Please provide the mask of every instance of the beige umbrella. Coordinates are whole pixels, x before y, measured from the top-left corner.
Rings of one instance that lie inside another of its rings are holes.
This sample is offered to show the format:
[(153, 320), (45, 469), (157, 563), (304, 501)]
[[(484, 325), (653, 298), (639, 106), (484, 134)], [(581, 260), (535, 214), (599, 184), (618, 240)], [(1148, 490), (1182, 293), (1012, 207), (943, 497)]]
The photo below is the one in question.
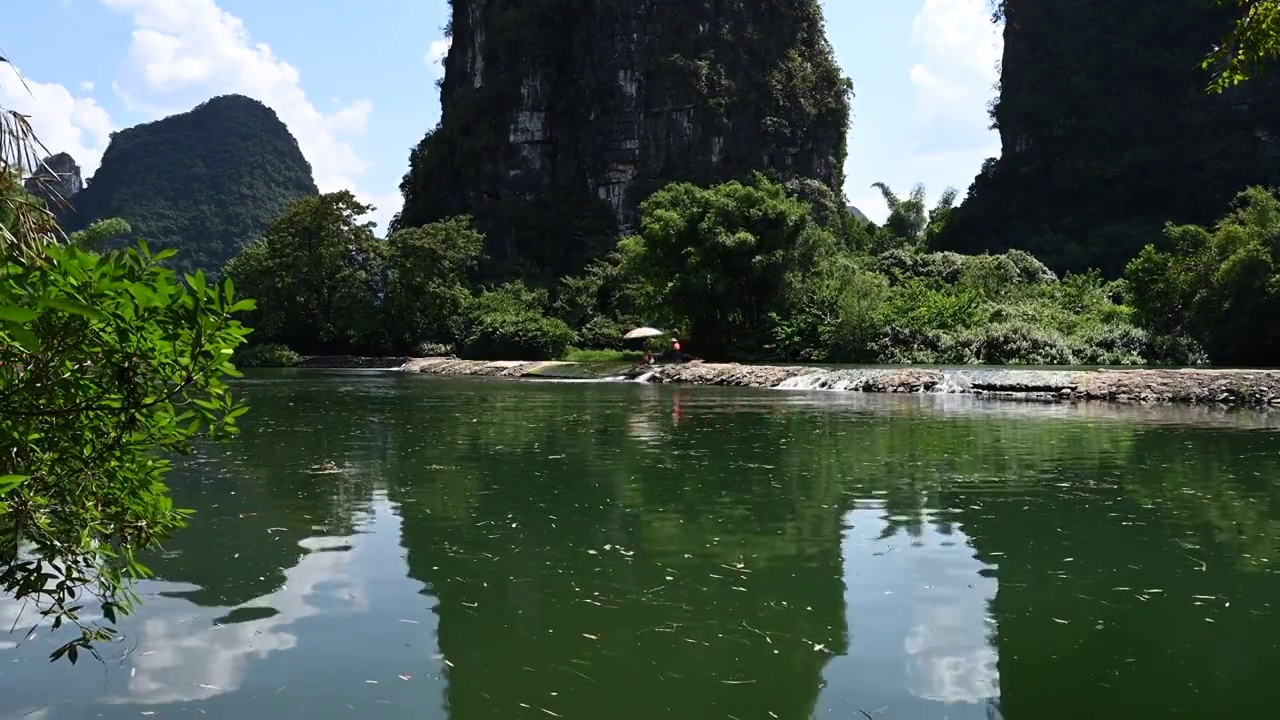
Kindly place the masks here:
[(629, 340), (667, 336), (670, 333), (651, 327), (639, 327), (628, 332), (622, 337), (626, 340)]

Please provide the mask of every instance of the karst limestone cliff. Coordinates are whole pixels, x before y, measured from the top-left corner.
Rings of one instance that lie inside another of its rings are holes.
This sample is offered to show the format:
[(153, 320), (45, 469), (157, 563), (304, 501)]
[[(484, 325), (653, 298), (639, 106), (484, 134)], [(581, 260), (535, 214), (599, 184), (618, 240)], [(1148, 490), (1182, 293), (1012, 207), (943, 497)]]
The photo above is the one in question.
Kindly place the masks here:
[(405, 205), (396, 226), (411, 227), (458, 214), (471, 214), (489, 235), (489, 255), (503, 262), (555, 273), (605, 249), (612, 238), (636, 226), (639, 202), (671, 180), (715, 181), (746, 176), (756, 170), (815, 179), (838, 191), (842, 184), (851, 87), (834, 61), (817, 0), (451, 0), (450, 48), (441, 85), (442, 121), (412, 152), (410, 169), (402, 183)]

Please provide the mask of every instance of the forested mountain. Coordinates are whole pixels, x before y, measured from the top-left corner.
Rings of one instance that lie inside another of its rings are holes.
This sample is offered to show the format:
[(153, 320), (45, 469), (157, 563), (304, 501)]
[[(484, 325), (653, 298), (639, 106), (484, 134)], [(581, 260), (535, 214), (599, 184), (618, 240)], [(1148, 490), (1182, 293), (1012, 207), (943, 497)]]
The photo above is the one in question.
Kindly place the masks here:
[(1165, 222), (1204, 224), (1222, 216), (1233, 196), (1251, 184), (1273, 185), (1280, 179), (1280, 82), (1268, 74), (1220, 95), (1205, 92), (1211, 78), (1200, 62), (1228, 30), (1240, 11), (1205, 0), (1073, 0), (1069, 2), (1002, 0), (1005, 44), (1000, 92), (992, 117), (1002, 137), (1003, 156), (988, 161), (936, 245), (941, 249), (975, 252), (1025, 248), (1057, 271), (1097, 268), (1115, 277), (1146, 243), (1160, 241)]
[(136, 235), (147, 240), (154, 247), (176, 247), (182, 251), (171, 260), (179, 267), (217, 270), (249, 240), (265, 230), (270, 220), (282, 214), (293, 201), (318, 192), (308, 163), (291, 133), (270, 108), (246, 96), (230, 95), (213, 98), (190, 111), (114, 133), (99, 168), (85, 188), (70, 200), (74, 210), (63, 225), (74, 231), (97, 220), (115, 217), (128, 221)]

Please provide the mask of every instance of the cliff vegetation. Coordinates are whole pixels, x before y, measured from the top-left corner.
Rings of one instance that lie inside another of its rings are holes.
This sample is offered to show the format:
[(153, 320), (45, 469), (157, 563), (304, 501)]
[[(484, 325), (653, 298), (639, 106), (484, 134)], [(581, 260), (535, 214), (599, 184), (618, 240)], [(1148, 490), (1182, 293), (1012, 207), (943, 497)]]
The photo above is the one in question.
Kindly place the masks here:
[[(251, 239), (265, 231), (268, 222), (297, 199), (317, 193), (309, 165), (289, 131), (270, 108), (245, 96), (230, 95), (213, 98), (188, 112), (114, 133), (99, 167), (85, 189), (69, 198), (73, 210), (62, 218), (69, 230), (84, 228), (101, 219), (120, 218), (131, 224), (135, 236), (145, 238), (155, 248), (181, 250), (169, 261), (179, 270), (201, 269), (217, 271)], [(125, 240), (121, 237), (107, 246), (120, 247)]]

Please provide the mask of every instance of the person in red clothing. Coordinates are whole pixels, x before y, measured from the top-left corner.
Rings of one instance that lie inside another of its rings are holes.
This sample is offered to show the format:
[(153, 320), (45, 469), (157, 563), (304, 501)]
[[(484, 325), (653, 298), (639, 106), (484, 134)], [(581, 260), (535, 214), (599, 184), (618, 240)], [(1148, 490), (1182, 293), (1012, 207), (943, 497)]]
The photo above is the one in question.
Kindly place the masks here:
[(673, 336), (671, 346), (671, 353), (675, 362), (685, 362), (690, 358), (682, 352), (680, 341)]

